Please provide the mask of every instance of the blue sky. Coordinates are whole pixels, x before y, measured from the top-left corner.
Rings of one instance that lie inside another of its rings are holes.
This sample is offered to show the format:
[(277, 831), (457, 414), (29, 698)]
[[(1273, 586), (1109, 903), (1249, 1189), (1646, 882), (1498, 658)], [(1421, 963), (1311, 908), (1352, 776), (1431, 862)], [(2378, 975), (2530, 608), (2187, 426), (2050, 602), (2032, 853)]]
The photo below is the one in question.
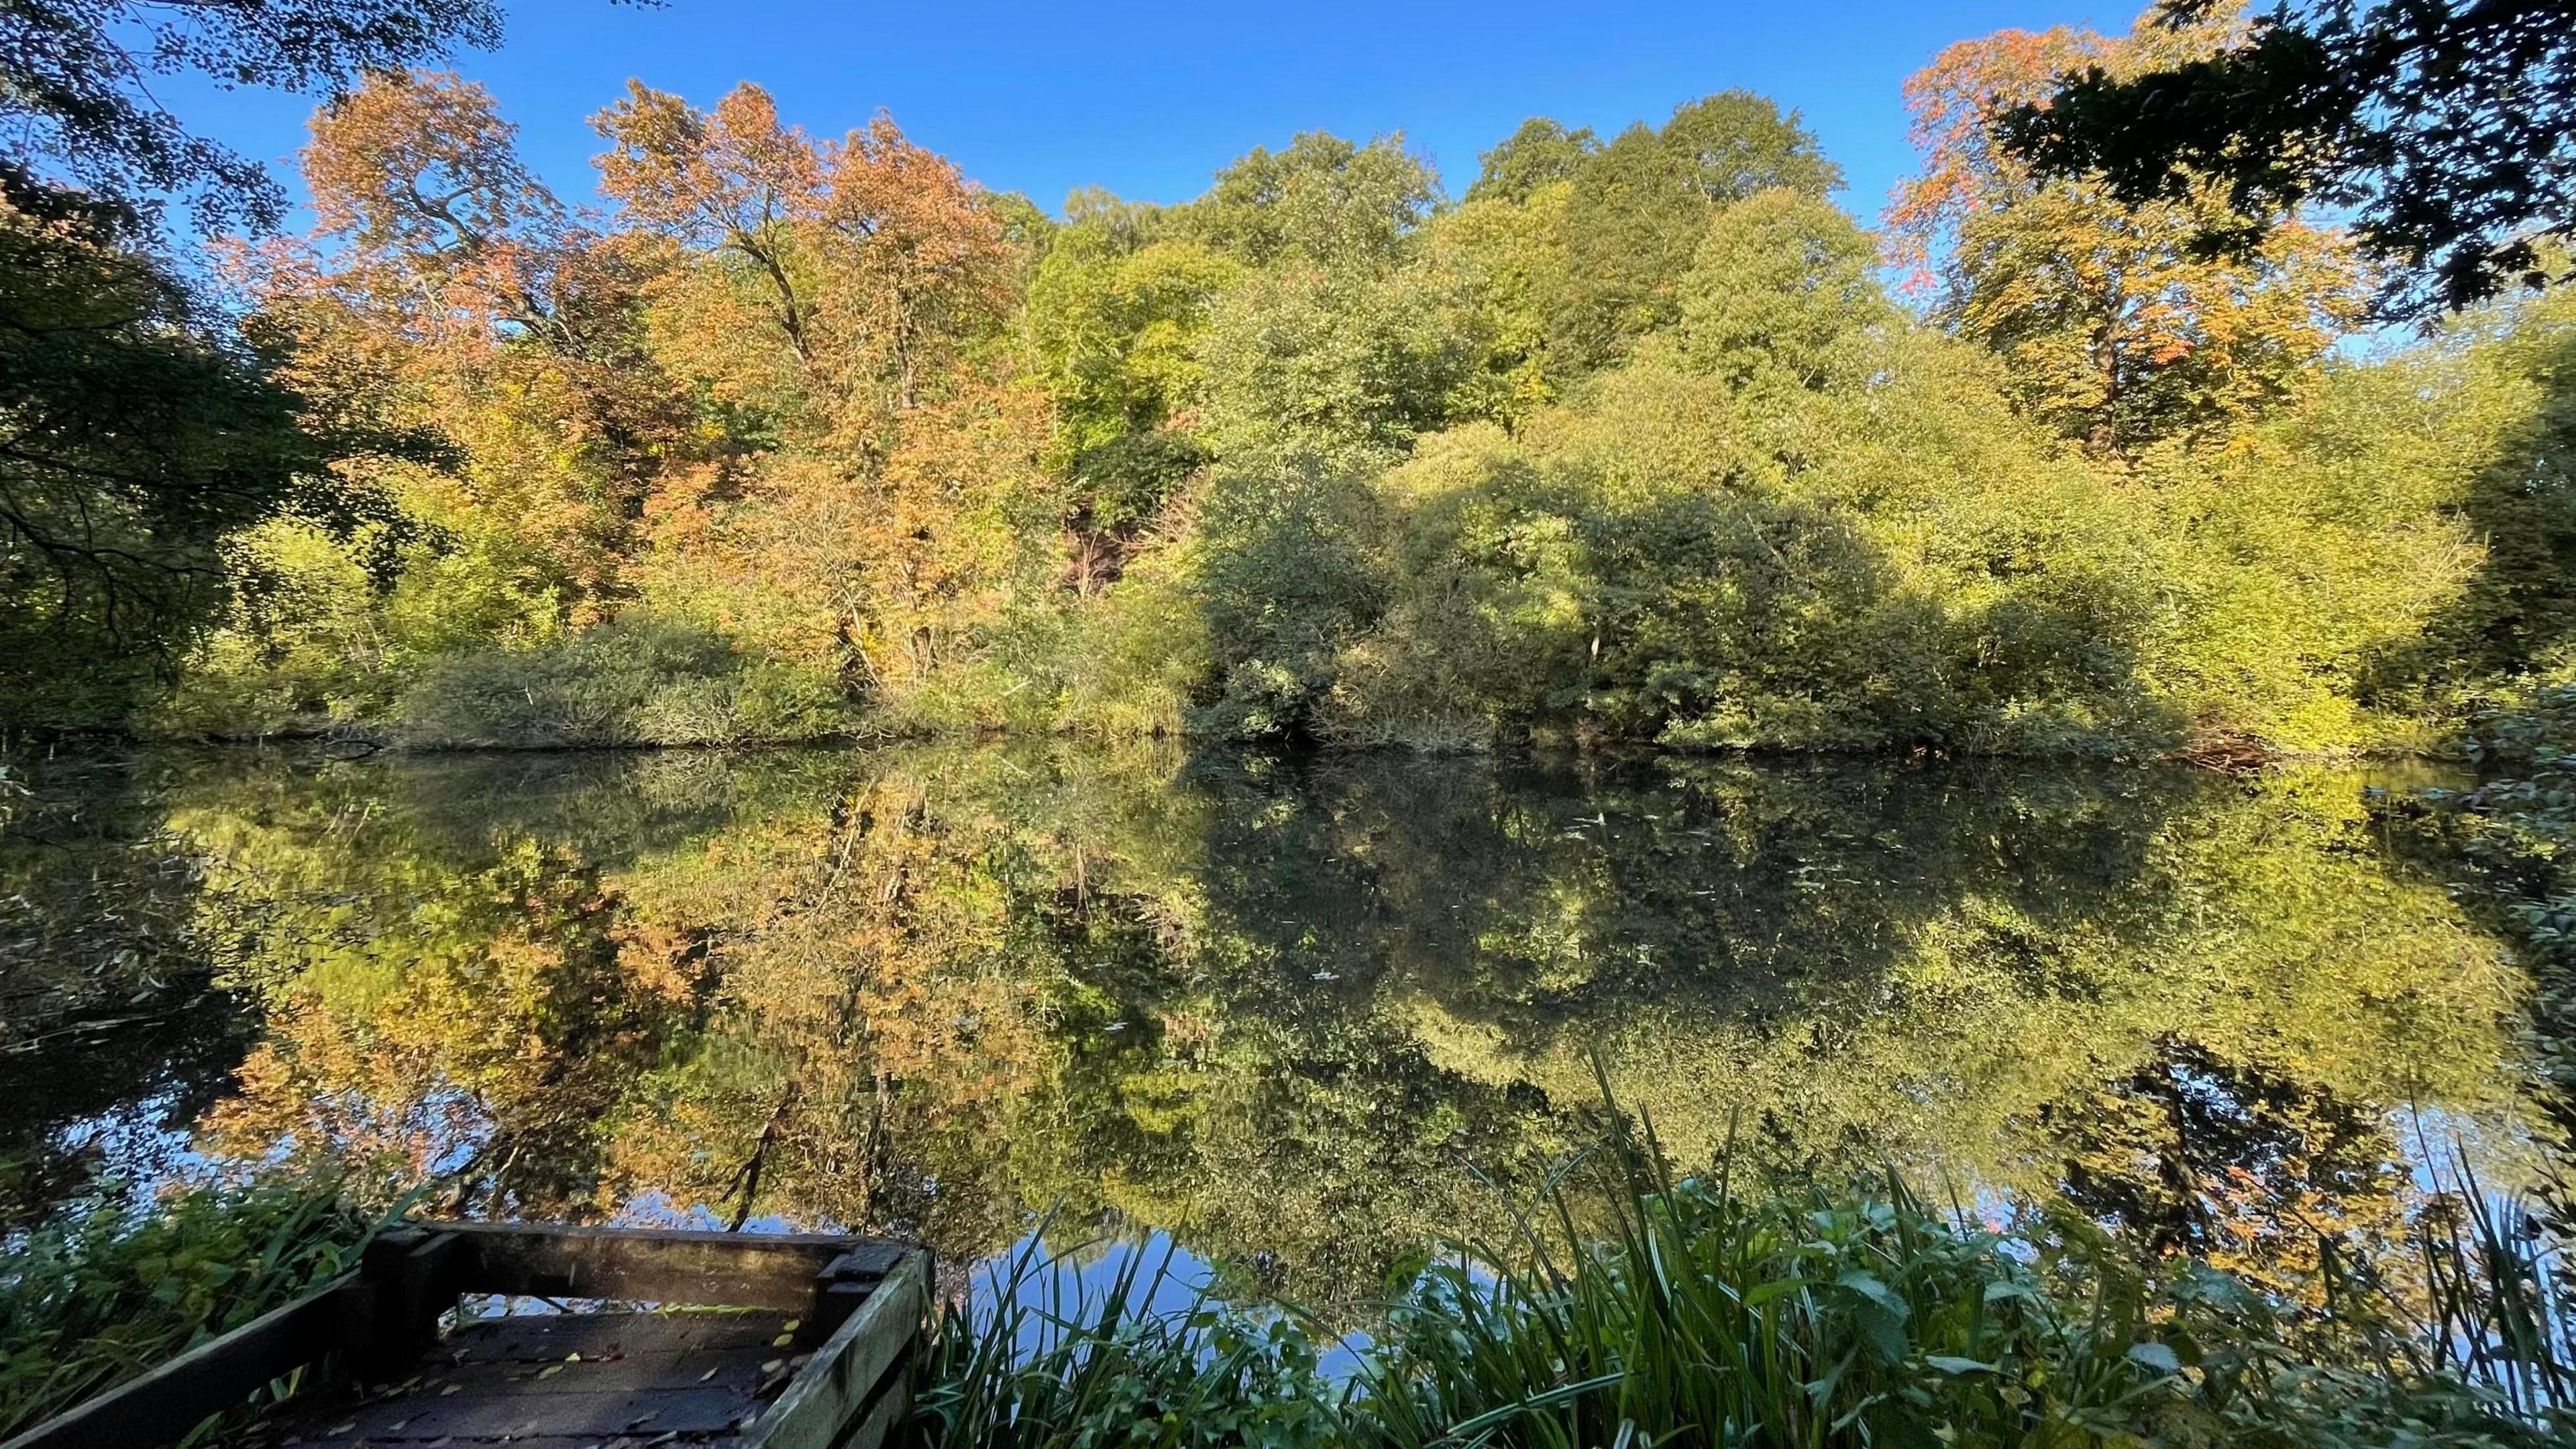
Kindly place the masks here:
[[(617, 95), (630, 75), (704, 105), (744, 78), (770, 88), (788, 119), (835, 136), (885, 107), (916, 141), (953, 156), (970, 176), (995, 189), (1023, 191), (1053, 212), (1071, 187), (1095, 183), (1134, 199), (1178, 201), (1199, 193), (1216, 167), (1248, 149), (1318, 127), (1357, 137), (1398, 130), (1439, 165), (1454, 194), (1475, 177), (1477, 153), (1533, 113), (1610, 133), (1636, 119), (1659, 121), (1678, 102), (1730, 86), (1756, 89), (1800, 111), (1850, 177), (1844, 204), (1870, 218), (1909, 163), (1899, 85), (1945, 42), (2002, 28), (2072, 22), (2123, 30), (2144, 0), (2105, 6), (2050, 0), (1701, 0), (1697, 4), (1311, 3), (1256, 6), (1092, 3), (898, 7), (805, 0), (673, 0), (657, 11), (610, 5), (605, 0), (521, 0), (499, 52), (465, 54), (457, 67), (493, 90), (535, 167), (569, 200), (592, 198), (590, 115)], [(281, 168), (301, 141), (307, 101), (166, 81), (155, 90), (191, 126)]]

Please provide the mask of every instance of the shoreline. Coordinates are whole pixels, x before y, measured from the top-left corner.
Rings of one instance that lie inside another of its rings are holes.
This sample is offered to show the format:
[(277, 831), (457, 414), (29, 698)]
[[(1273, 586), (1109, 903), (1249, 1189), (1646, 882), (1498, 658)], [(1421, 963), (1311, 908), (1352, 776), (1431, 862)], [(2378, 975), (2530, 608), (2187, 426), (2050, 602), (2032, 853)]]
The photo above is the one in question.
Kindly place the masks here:
[[(1478, 745), (1434, 745), (1389, 741), (1256, 740), (1180, 731), (1111, 736), (1072, 730), (1027, 731), (1004, 728), (916, 728), (728, 741), (406, 741), (389, 734), (327, 729), (208, 735), (160, 735), (124, 729), (33, 730), (0, 736), (0, 761), (39, 751), (43, 754), (182, 749), (253, 750), (284, 747), (347, 748), (351, 760), (384, 755), (417, 756), (677, 753), (750, 754), (775, 751), (873, 749), (932, 743), (1071, 743), (1107, 748), (1133, 747), (1219, 750), (1297, 758), (1429, 758), (1558, 756), (1585, 759), (1638, 757), (1879, 760), (1895, 763), (1984, 760), (2074, 764), (2175, 765), (2225, 774), (2250, 774), (2283, 767), (2388, 764), (2467, 765), (2468, 757), (2453, 746), (2304, 750), (2277, 749), (2234, 738), (2187, 743), (2153, 753), (2121, 748), (2020, 751), (1914, 745), (1832, 746), (1756, 743), (1736, 745), (1683, 744), (1581, 736), (1532, 736)], [(2440, 734), (2446, 742), (2460, 733), (2455, 725)]]

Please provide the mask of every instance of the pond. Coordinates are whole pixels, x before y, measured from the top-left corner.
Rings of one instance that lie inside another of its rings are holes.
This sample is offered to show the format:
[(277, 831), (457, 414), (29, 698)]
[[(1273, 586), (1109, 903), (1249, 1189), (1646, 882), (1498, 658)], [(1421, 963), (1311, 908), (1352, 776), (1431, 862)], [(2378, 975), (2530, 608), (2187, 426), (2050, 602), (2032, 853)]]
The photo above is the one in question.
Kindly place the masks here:
[(926, 1238), (951, 1263), (994, 1254), (1052, 1208), (1064, 1229), (1165, 1237), (1239, 1286), (1317, 1304), (1356, 1302), (1437, 1237), (1500, 1231), (1507, 1202), (1598, 1132), (1606, 1098), (1645, 1115), (1676, 1162), (1791, 1178), (1888, 1169), (1973, 1208), (2049, 1191), (2161, 1241), (2259, 1268), (2331, 1225), (2385, 1219), (2427, 1160), (2462, 1150), (2509, 1183), (2533, 1148), (2520, 1037), (2525, 983), (2496, 939), (2373, 805), (2379, 779), (2332, 769), (2246, 777), (2142, 766), (1864, 759), (1276, 757), (961, 743), (868, 751), (331, 757), (322, 751), (181, 752), (21, 766), (0, 886), (14, 1049), (0, 1055), (0, 1215), (20, 1226), (108, 1178), (325, 1164), (377, 1199), (434, 1176), (446, 1209), (470, 1215), (892, 1230)]

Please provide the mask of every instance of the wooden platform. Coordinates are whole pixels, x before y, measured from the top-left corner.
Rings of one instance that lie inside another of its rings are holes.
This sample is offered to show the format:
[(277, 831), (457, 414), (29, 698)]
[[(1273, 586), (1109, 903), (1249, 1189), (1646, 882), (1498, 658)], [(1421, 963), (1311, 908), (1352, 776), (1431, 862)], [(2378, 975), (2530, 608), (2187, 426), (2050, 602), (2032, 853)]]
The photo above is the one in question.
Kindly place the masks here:
[(773, 1312), (625, 1312), (502, 1319), (468, 1325), (448, 1335), (409, 1378), (387, 1389), (357, 1397), (334, 1396), (263, 1429), (252, 1443), (357, 1446), (515, 1444), (540, 1449), (562, 1446), (735, 1445), (811, 1357), (811, 1350), (795, 1347), (795, 1319)]
[[(211, 1414), (243, 1404), (261, 1385), (300, 1368), (316, 1371), (315, 1386), (224, 1443), (266, 1449), (469, 1449), (504, 1443), (529, 1449), (678, 1449), (880, 1449), (898, 1437), (908, 1406), (906, 1369), (927, 1301), (931, 1262), (923, 1249), (875, 1240), (807, 1235), (748, 1235), (457, 1224), (390, 1233), (369, 1248), (363, 1269), (11, 1441), (0, 1449), (147, 1448), (176, 1441)], [(439, 1319), (463, 1294), (613, 1301), (600, 1311), (465, 1318), (442, 1330)]]

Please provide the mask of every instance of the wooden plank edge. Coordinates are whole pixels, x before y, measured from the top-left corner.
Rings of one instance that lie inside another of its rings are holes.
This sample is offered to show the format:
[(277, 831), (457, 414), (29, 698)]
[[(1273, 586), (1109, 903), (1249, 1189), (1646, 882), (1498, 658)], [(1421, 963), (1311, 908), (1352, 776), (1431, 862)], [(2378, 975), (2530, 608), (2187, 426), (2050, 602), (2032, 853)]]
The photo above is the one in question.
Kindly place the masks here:
[(844, 1260), (899, 1256), (906, 1246), (880, 1239), (804, 1234), (754, 1234), (644, 1229), (571, 1228), (540, 1225), (446, 1223), (438, 1229), (455, 1242), (458, 1267), (452, 1278), (458, 1291), (805, 1311), (814, 1303), (815, 1275)]
[(881, 1384), (875, 1398), (862, 1414), (859, 1424), (834, 1443), (833, 1449), (881, 1449), (897, 1440), (910, 1409), (909, 1355), (905, 1355), (886, 1383)]
[(355, 1344), (365, 1330), (372, 1306), (372, 1290), (354, 1272), (181, 1354), (123, 1384), (92, 1397), (0, 1444), (0, 1449), (94, 1449), (99, 1446), (140, 1449), (177, 1440), (210, 1415), (245, 1404), (261, 1386)]
[(632, 1242), (650, 1246), (699, 1245), (730, 1249), (789, 1253), (826, 1260), (841, 1253), (888, 1240), (854, 1235), (797, 1233), (735, 1232), (714, 1230), (595, 1226), (518, 1222), (497, 1222), (422, 1218), (407, 1221), (406, 1227), (433, 1233), (455, 1233), (477, 1240), (535, 1239), (582, 1242)]
[(782, 1397), (758, 1418), (742, 1440), (742, 1449), (836, 1449), (887, 1373), (904, 1364), (922, 1325), (928, 1300), (930, 1255), (926, 1250), (907, 1253), (870, 1296), (815, 1354)]

